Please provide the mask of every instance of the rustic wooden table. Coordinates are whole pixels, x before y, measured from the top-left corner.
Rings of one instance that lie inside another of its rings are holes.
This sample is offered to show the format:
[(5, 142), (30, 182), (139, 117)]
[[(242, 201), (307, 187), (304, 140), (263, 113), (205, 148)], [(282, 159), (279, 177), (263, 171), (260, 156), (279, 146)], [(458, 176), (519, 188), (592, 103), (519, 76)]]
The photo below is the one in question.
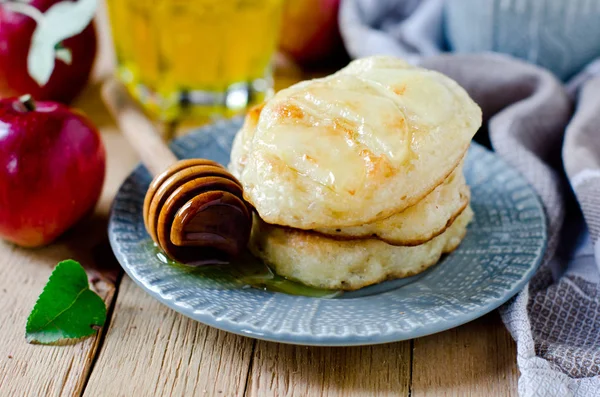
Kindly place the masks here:
[[(102, 197), (94, 215), (81, 223), (56, 243), (43, 249), (27, 250), (0, 242), (0, 396), (84, 395), (89, 396), (325, 396), (475, 396), (516, 395), (518, 375), (514, 343), (495, 312), (464, 326), (420, 339), (383, 345), (343, 348), (328, 348), (293, 346), (254, 340), (210, 328), (187, 318), (158, 303), (136, 286), (122, 271), (112, 255), (106, 236), (107, 218), (111, 202), (121, 182), (137, 162), (137, 157), (116, 127), (99, 98), (99, 80), (110, 73), (112, 62), (107, 30), (101, 28), (101, 53), (95, 73), (95, 82), (91, 83), (75, 105), (87, 113), (101, 130), (108, 154), (107, 177)], [(27, 345), (24, 335), (26, 319), (56, 262), (72, 257), (84, 264), (95, 288), (104, 299), (109, 310), (107, 323), (99, 335), (74, 345), (62, 346)], [(294, 75), (278, 79), (280, 88), (295, 80)], [(101, 9), (99, 26), (104, 26), (105, 11)]]

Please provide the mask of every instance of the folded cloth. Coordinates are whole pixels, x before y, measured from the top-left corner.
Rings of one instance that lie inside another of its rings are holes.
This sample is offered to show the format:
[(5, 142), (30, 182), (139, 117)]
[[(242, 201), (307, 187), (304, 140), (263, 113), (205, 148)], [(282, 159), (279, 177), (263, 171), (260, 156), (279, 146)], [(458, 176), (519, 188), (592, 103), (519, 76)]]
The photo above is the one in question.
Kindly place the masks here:
[[(493, 54), (444, 54), (448, 42), (442, 27), (448, 16), (443, 0), (404, 1), (398, 0), (344, 0), (340, 13), (340, 26), (348, 51), (355, 57), (377, 54), (397, 55), (444, 73), (456, 80), (467, 90), (482, 108), (491, 145), (495, 151), (524, 175), (536, 190), (543, 201), (549, 224), (549, 242), (545, 257), (537, 273), (523, 290), (500, 310), (504, 322), (517, 343), (517, 358), (520, 371), (519, 394), (525, 396), (600, 396), (600, 61), (591, 64), (564, 86), (554, 74), (542, 68), (507, 55)], [(504, 0), (488, 11), (492, 12), (499, 7), (516, 7), (528, 2)], [(596, 1), (597, 6), (594, 10), (600, 12), (600, 2)], [(479, 3), (488, 5), (492, 0)]]
[(436, 54), (442, 51), (450, 51), (458, 53), (477, 53), (491, 51), (508, 54), (541, 66), (551, 71), (562, 80), (567, 79), (576, 74), (600, 55), (600, 0), (462, 0), (458, 1), (438, 0), (347, 0), (342, 3), (340, 23), (347, 50), (355, 57), (383, 53), (401, 56), (410, 60), (416, 57)]

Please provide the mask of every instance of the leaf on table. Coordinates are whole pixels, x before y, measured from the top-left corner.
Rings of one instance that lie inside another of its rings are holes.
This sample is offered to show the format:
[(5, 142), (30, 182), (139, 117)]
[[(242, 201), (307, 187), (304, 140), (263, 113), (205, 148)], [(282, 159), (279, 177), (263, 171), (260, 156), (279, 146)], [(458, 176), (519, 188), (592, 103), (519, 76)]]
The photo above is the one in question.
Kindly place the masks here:
[(52, 273), (47, 283), (39, 297), (28, 319), (26, 327), (26, 338), (29, 343), (50, 344), (70, 339), (79, 339), (95, 334), (97, 329), (105, 324), (106, 317), (106, 307), (104, 301), (96, 293), (89, 289), (88, 279), (85, 271), (79, 263), (73, 260), (67, 260), (59, 263)]

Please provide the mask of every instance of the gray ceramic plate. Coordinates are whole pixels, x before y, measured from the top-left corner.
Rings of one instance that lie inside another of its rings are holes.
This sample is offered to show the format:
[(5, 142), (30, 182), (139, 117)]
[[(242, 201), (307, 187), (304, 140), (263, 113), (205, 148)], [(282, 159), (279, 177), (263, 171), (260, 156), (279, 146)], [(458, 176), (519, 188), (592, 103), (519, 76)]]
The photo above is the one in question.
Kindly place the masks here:
[[(495, 309), (519, 291), (534, 273), (542, 257), (546, 241), (546, 221), (540, 201), (532, 189), (518, 173), (497, 157), (477, 144), (472, 144), (465, 167), (466, 178), (472, 190), (472, 205), (475, 217), (461, 246), (423, 274), (407, 279), (386, 282), (357, 291), (333, 297), (320, 298), (273, 292), (283, 285), (285, 291), (318, 296), (322, 291), (303, 290), (301, 286), (290, 286), (259, 264), (234, 265), (224, 269), (207, 268), (194, 270), (162, 261), (143, 226), (142, 207), (145, 192), (151, 178), (143, 167), (138, 167), (123, 184), (114, 202), (109, 228), (111, 245), (120, 263), (131, 278), (152, 296), (171, 308), (202, 323), (234, 333), (261, 339), (305, 345), (364, 345), (404, 340), (438, 332), (466, 323)], [(178, 156), (209, 158), (227, 165), (232, 139), (241, 123), (240, 119), (214, 124), (176, 141), (172, 147)], [(248, 285), (268, 285), (270, 290), (255, 288)]]

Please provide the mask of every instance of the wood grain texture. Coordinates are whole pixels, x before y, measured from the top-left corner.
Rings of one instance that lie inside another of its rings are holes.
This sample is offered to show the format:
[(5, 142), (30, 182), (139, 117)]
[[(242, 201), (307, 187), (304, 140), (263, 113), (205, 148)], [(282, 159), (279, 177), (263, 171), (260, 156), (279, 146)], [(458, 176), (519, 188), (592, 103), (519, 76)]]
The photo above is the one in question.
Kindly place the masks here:
[(268, 396), (384, 396), (408, 396), (410, 373), (410, 343), (406, 342), (362, 347), (332, 348), (295, 346), (258, 341), (255, 348), (252, 365), (248, 381), (247, 395), (259, 397)]
[(412, 388), (412, 396), (517, 396), (518, 371), (516, 365), (516, 347), (512, 338), (501, 322), (496, 311), (466, 325), (434, 335), (414, 340)]
[[(81, 259), (78, 251), (72, 250), (66, 245), (56, 245), (46, 249), (26, 251), (0, 242), (0, 336), (3, 340), (0, 344), (0, 394), (7, 396), (74, 395), (80, 391), (98, 344), (98, 337), (92, 337), (79, 344), (70, 346), (44, 346), (27, 344), (25, 338), (25, 326), (28, 315), (45, 284), (53, 268), (59, 260), (70, 258)], [(103, 281), (96, 283), (95, 288), (108, 305), (111, 301), (114, 293), (114, 285)]]
[(154, 300), (132, 282), (128, 277), (124, 277), (121, 286), (110, 327), (101, 352), (85, 391), (84, 396), (243, 396), (252, 350), (252, 340), (202, 325), (175, 312)]

